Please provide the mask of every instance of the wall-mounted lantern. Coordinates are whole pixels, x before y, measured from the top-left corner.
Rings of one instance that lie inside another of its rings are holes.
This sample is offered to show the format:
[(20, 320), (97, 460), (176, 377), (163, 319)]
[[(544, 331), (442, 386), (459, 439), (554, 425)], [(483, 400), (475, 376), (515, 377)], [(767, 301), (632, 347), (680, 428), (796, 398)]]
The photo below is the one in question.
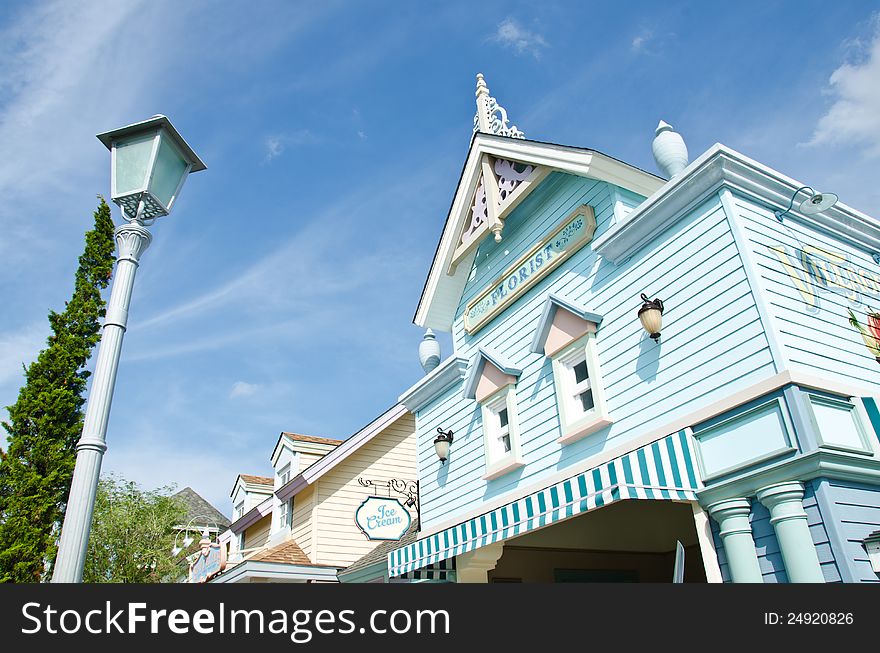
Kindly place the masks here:
[(837, 195), (833, 193), (822, 193), (815, 191), (811, 186), (802, 186), (796, 190), (792, 194), (788, 208), (782, 212), (777, 211), (773, 213), (777, 219), (782, 222), (784, 217), (789, 214), (793, 206), (795, 198), (801, 191), (810, 190), (810, 195), (804, 201), (799, 204), (798, 211), (805, 215), (811, 215), (819, 213), (833, 206), (839, 199)]
[(453, 434), (452, 429), (444, 432), (441, 427), (437, 428), (438, 435), (435, 439), (434, 442), (435, 452), (443, 465), (448, 458), (451, 444), (453, 441)]
[(880, 529), (870, 534), (863, 542), (869, 558), (869, 561), (874, 572), (880, 574)]
[(662, 316), (664, 309), (664, 304), (658, 297), (653, 300), (649, 300), (646, 294), (642, 293), (641, 298), (644, 302), (638, 312), (638, 316), (642, 325), (645, 330), (655, 342), (659, 341), (662, 324)]

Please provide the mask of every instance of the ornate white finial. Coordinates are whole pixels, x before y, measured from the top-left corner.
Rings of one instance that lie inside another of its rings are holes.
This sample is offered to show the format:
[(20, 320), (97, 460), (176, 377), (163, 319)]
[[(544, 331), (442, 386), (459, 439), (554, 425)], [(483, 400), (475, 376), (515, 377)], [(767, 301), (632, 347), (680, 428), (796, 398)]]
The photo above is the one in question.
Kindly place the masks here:
[(431, 329), (427, 329), (419, 346), (419, 360), (426, 374), (430, 373), (434, 369), (439, 365), (441, 353), (440, 345)]
[(474, 120), (473, 131), (495, 134), (524, 140), (525, 134), (514, 125), (509, 127), (506, 110), (498, 104), (495, 98), (489, 95), (489, 90), (484, 80), (482, 73), (477, 73), (477, 79), (476, 96), (477, 110)]
[(682, 136), (674, 131), (673, 127), (661, 119), (655, 131), (655, 137), (652, 144), (652, 149), (655, 161), (661, 172), (670, 178), (680, 173), (688, 164), (688, 151)]

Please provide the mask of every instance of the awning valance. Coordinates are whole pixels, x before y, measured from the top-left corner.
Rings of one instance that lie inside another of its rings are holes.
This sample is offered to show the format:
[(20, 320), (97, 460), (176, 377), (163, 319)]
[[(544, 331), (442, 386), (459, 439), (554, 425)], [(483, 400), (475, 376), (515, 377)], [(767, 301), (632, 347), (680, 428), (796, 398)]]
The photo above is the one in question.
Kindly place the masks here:
[(692, 501), (696, 500), (695, 492), (700, 489), (688, 436), (682, 431), (656, 441), (594, 468), (464, 522), (390, 552), (388, 556), (389, 577), (397, 577), (492, 543), (517, 536), (621, 499), (646, 499)]

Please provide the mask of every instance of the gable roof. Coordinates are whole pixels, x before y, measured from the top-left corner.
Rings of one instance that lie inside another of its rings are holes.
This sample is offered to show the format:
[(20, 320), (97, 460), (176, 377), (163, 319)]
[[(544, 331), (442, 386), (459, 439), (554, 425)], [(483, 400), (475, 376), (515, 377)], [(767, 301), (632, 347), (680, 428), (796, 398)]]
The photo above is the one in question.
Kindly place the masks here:
[(538, 322), (535, 334), (529, 350), (534, 353), (543, 354), (545, 343), (558, 308), (563, 308), (583, 320), (594, 323), (598, 326), (602, 320), (602, 316), (592, 312), (578, 304), (560, 295), (551, 292), (547, 298), (542, 315)]
[(291, 440), (296, 441), (324, 444), (335, 446), (341, 444), (343, 440), (307, 435), (288, 432), (282, 432), (281, 435)]
[(230, 524), (230, 520), (216, 508), (192, 489), (191, 487), (186, 487), (173, 495), (173, 498), (180, 500), (186, 507), (186, 514), (185, 518), (188, 523), (192, 519), (195, 526), (210, 526), (212, 521), (221, 531), (226, 529)]
[(276, 491), (276, 495), (281, 501), (285, 501), (316, 481), (386, 428), (408, 413), (407, 409), (400, 403), (385, 412), (310, 466), (296, 476)]
[(249, 484), (258, 485), (265, 485), (272, 486), (274, 482), (273, 478), (253, 475), (244, 474), (240, 474), (239, 477), (244, 481)]
[(343, 442), (343, 440), (334, 439), (282, 431), (279, 435), (278, 439), (270, 457), (273, 466), (277, 465), (278, 459), (282, 445), (286, 442), (294, 451), (300, 451), (320, 455), (324, 455), (337, 446)]
[(449, 332), (476, 253), (476, 246), (451, 269), (460, 235), (470, 212), (471, 201), (483, 170), (483, 157), (490, 155), (494, 157), (608, 182), (644, 196), (649, 196), (664, 184), (664, 179), (594, 150), (521, 139), (512, 138), (477, 132), (473, 138), (430, 270), (413, 321), (419, 326)]
[(247, 559), (248, 561), (261, 562), (267, 562), (305, 566), (329, 566), (327, 565), (315, 565), (311, 561), (298, 545), (295, 540), (291, 539), (258, 552)]
[(467, 399), (471, 399), (475, 398), (475, 394), (480, 377), (487, 361), (493, 365), (504, 374), (518, 378), (521, 374), (521, 370), (513, 366), (492, 349), (480, 346), (471, 361), (465, 379), (463, 390), (463, 396)]

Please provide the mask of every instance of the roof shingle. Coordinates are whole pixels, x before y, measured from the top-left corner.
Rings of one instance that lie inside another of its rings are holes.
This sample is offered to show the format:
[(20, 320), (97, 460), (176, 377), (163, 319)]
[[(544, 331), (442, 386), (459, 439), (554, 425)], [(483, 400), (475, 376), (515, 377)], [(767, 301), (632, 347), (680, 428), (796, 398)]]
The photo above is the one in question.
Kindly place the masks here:
[(246, 474), (240, 474), (241, 479), (248, 483), (252, 484), (263, 485), (273, 485), (275, 480), (271, 477), (265, 477)]
[(341, 444), (343, 440), (334, 439), (287, 432), (282, 432), (282, 435), (292, 440), (312, 443), (333, 445), (335, 446)]

